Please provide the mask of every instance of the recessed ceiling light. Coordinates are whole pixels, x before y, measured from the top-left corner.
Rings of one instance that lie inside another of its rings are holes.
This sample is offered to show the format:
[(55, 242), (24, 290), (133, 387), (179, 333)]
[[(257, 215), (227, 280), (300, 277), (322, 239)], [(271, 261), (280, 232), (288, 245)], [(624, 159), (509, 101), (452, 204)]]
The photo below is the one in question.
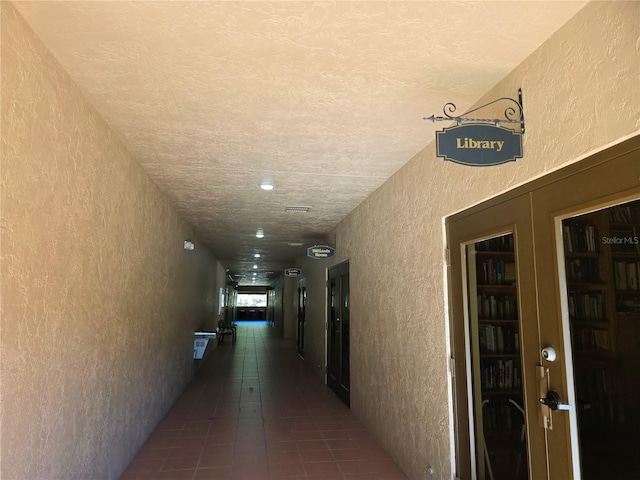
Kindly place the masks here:
[(255, 258), (259, 258), (261, 257), (260, 253), (255, 253), (254, 256)]
[(263, 190), (268, 191), (273, 190), (274, 187), (272, 183), (267, 181), (264, 181), (261, 185), (261, 187)]
[(253, 266), (253, 269), (257, 269), (258, 267), (257, 263), (256, 265), (255, 263)]
[(264, 238), (264, 233), (263, 229), (258, 229), (256, 233), (256, 237), (259, 238)]
[(310, 211), (312, 207), (308, 206), (289, 206), (285, 208), (286, 212), (297, 212), (306, 213)]

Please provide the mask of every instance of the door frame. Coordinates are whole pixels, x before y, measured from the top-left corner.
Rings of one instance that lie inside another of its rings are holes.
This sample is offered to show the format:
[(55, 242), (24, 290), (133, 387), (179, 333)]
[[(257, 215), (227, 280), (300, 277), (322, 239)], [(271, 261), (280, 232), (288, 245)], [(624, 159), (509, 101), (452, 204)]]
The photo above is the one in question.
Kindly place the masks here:
[[(568, 355), (562, 308), (562, 298), (560, 274), (565, 270), (559, 263), (563, 257), (558, 252), (561, 245), (558, 228), (563, 218), (615, 204), (640, 192), (640, 162), (630, 163), (626, 155), (640, 155), (640, 134), (613, 146), (449, 217), (445, 218), (447, 245), (451, 260), (447, 266), (450, 344), (453, 362), (452, 375), (454, 425), (455, 467), (458, 476), (467, 478), (464, 473), (474, 471), (469, 432), (470, 411), (465, 407), (470, 401), (468, 392), (456, 377), (461, 371), (459, 364), (465, 361), (467, 352), (460, 349), (460, 330), (465, 324), (463, 306), (460, 302), (464, 285), (455, 274), (456, 264), (459, 260), (459, 244), (453, 244), (449, 234), (451, 225), (457, 222), (471, 221), (475, 215), (525, 195), (529, 195), (534, 235), (535, 281), (537, 297), (546, 299), (537, 303), (537, 324), (540, 330), (537, 365), (544, 364), (539, 351), (545, 345), (559, 345), (559, 360), (549, 367), (550, 374), (555, 380), (554, 388), (566, 398), (572, 390), (572, 373), (566, 370), (573, 365)], [(547, 471), (548, 478), (579, 478), (580, 472), (575, 421), (554, 412), (554, 430), (544, 430)], [(568, 189), (567, 184), (580, 178), (583, 183), (583, 190)], [(535, 414), (529, 411), (527, 431), (534, 429)], [(542, 454), (537, 446), (528, 445), (533, 457)], [(615, 176), (611, 177), (612, 168), (620, 168)]]

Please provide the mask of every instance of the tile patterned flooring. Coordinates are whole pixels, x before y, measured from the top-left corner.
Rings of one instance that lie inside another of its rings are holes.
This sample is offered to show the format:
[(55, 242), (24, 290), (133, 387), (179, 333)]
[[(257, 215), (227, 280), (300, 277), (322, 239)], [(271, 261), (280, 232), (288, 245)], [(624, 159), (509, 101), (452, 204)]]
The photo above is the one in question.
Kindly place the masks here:
[(119, 480), (202, 480), (209, 479), (242, 480), (309, 479), (324, 480), (398, 480), (407, 478), (344, 404), (319, 380), (296, 354), (290, 343), (273, 337), (269, 325), (259, 322), (238, 324), (238, 342), (232, 346), (229, 338), (206, 355), (194, 379), (138, 453)]

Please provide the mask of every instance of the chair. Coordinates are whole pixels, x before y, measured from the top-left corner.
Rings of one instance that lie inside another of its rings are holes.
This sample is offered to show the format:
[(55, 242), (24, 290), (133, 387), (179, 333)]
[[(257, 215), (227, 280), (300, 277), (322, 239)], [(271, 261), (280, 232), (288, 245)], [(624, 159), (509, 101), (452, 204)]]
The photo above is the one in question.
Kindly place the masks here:
[(231, 321), (232, 322), (227, 322), (224, 320), (220, 320), (218, 323), (217, 333), (218, 339), (218, 344), (223, 343), (225, 336), (230, 335), (232, 339), (232, 345), (235, 345), (237, 338), (237, 327), (235, 323)]

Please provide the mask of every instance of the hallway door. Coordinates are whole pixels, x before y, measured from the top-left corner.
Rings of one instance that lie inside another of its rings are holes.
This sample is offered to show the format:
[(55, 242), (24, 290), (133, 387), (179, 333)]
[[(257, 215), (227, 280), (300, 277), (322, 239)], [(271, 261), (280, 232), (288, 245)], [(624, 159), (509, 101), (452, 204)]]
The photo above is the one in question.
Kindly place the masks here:
[(296, 341), (297, 351), (301, 358), (304, 358), (305, 354), (305, 328), (306, 306), (306, 298), (307, 294), (304, 278), (298, 281), (298, 296), (297, 327), (297, 337)]
[(350, 356), (349, 351), (350, 343), (349, 332), (350, 328), (349, 311), (349, 264), (346, 262), (330, 268), (328, 274), (327, 343), (327, 384), (348, 407), (350, 403)]

